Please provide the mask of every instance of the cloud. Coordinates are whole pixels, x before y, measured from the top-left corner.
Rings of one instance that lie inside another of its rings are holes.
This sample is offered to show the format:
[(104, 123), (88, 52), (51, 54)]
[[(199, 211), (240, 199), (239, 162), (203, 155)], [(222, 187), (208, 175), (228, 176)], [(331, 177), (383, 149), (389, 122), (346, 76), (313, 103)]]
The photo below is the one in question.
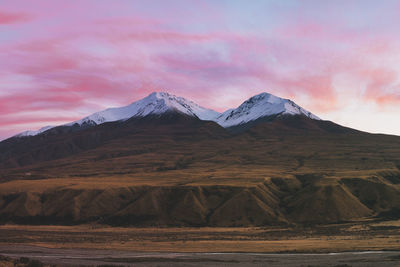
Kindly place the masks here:
[(400, 104), (400, 82), (399, 77), (397, 72), (391, 69), (382, 68), (378, 69), (374, 69), (365, 71), (365, 76), (370, 78), (370, 80), (366, 87), (364, 97), (369, 100), (373, 101), (382, 106), (386, 106), (392, 104)]
[(30, 21), (32, 18), (32, 16), (26, 13), (14, 13), (0, 10), (0, 25), (11, 24), (22, 23)]
[[(362, 18), (342, 15), (352, 6), (343, 5), (329, 13), (324, 5), (318, 5), (327, 15), (320, 15), (308, 1), (303, 5), (287, 5), (291, 10), (278, 9), (283, 13), (268, 20), (255, 17), (251, 19), (253, 27), (243, 29), (236, 20), (237, 14), (220, 3), (200, 1), (201, 8), (194, 13), (188, 4), (168, 7), (169, 14), (142, 2), (131, 3), (118, 1), (112, 7), (105, 4), (98, 5), (89, 1), (83, 6), (66, 1), (54, 12), (55, 2), (47, 1), (38, 5), (12, 5), (14, 12), (0, 11), (0, 24), (25, 22), (18, 31), (0, 33), (0, 117), (13, 117), (16, 121), (7, 120), (2, 127), (20, 129), (26, 115), (20, 113), (21, 108), (26, 111), (60, 114), (60, 120), (82, 116), (109, 106), (125, 105), (155, 90), (164, 90), (193, 99), (203, 105), (222, 111), (230, 107), (239, 105), (246, 98), (263, 91), (268, 91), (277, 95), (301, 101), (301, 105), (318, 114), (327, 114), (343, 107), (345, 98), (358, 97), (360, 102), (372, 102), (381, 107), (399, 105), (399, 74), (400, 46), (396, 31), (390, 27), (378, 28), (363, 24), (362, 15), (373, 19), (373, 15), (354, 13)], [(347, 85), (346, 90), (337, 87), (339, 78)], [(61, 115), (64, 110), (74, 115), (65, 117)], [(33, 21), (28, 14), (36, 14), (38, 19)], [(245, 12), (250, 14), (251, 4)], [(181, 18), (170, 14), (182, 14)], [(2, 43), (2, 37), (9, 41)], [(341, 21), (333, 19), (337, 15)], [(89, 9), (96, 11), (88, 14)]]

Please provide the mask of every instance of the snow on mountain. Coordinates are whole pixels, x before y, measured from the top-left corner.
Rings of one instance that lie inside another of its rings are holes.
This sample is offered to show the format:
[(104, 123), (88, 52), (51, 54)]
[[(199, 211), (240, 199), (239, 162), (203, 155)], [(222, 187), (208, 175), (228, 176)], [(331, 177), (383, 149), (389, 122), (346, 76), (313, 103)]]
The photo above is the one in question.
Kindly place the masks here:
[(215, 119), (217, 123), (224, 127), (229, 127), (246, 123), (252, 121), (256, 120), (256, 119), (273, 115), (303, 115), (315, 120), (320, 120), (317, 116), (299, 106), (292, 101), (288, 99), (284, 99), (273, 95), (268, 93), (261, 93), (250, 98), (244, 102), (237, 108), (228, 110)]
[(28, 130), (23, 132), (16, 135), (15, 136), (15, 137), (19, 137), (34, 136), (44, 132), (50, 129), (56, 127), (54, 126), (47, 126), (43, 127), (38, 130)]
[[(164, 92), (154, 92), (146, 97), (127, 106), (116, 108), (111, 108), (95, 113), (84, 118), (64, 125), (71, 126), (76, 124), (81, 125), (85, 124), (94, 125), (115, 121), (124, 120), (134, 117), (143, 117), (149, 115), (159, 115), (169, 111), (175, 111), (204, 120), (209, 120), (214, 121), (224, 127), (229, 127), (250, 122), (262, 117), (285, 114), (292, 115), (303, 115), (316, 120), (320, 119), (308, 111), (302, 108), (289, 99), (285, 99), (266, 93), (262, 93), (252, 97), (244, 102), (237, 109), (230, 109), (221, 114), (213, 110), (204, 108), (189, 100)], [(47, 126), (35, 131), (28, 130), (17, 135), (15, 137), (33, 136), (41, 133), (54, 127), (55, 126)]]
[(66, 124), (69, 126), (76, 124), (81, 125), (85, 123), (94, 124), (101, 124), (101, 123), (128, 119), (132, 117), (143, 117), (149, 115), (158, 115), (170, 111), (177, 111), (190, 116), (197, 117), (202, 120), (211, 120), (220, 115), (218, 112), (208, 109), (202, 107), (193, 102), (181, 97), (176, 96), (165, 92), (153, 92), (148, 96), (127, 106), (118, 108), (111, 108), (95, 113), (80, 120)]
[[(193, 102), (182, 97), (178, 97), (174, 95), (164, 92), (154, 92), (146, 97), (127, 106), (116, 108), (111, 108), (95, 113), (84, 118), (64, 125), (65, 126), (71, 126), (76, 124), (81, 125), (85, 124), (94, 125), (102, 124), (102, 123), (129, 119), (132, 117), (143, 117), (149, 115), (159, 115), (169, 111), (177, 111), (190, 116), (197, 117), (202, 120), (213, 120), (221, 114), (213, 110), (204, 108)], [(16, 135), (13, 137), (18, 137), (33, 136), (55, 127), (56, 126), (47, 126), (37, 130), (29, 130)]]

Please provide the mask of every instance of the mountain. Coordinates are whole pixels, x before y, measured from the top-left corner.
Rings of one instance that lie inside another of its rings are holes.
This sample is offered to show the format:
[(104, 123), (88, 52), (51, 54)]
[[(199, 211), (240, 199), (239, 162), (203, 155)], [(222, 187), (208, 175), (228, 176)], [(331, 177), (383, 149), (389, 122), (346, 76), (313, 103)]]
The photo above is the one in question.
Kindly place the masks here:
[[(189, 138), (193, 140), (205, 138), (217, 138), (220, 134), (225, 135), (225, 130), (214, 122), (201, 120), (196, 116), (185, 114), (179, 111), (172, 109), (160, 114), (149, 114), (143, 117), (139, 116), (135, 116), (125, 120), (113, 121), (96, 125), (84, 123), (80, 125), (77, 122), (69, 126), (58, 126), (35, 136), (27, 136), (23, 138), (11, 138), (0, 142), (0, 174), (2, 168), (7, 169), (11, 167), (20, 167), (72, 156), (101, 147), (109, 143), (122, 141), (124, 143), (148, 142), (156, 144), (161, 143), (167, 138), (172, 138), (170, 135), (181, 138)], [(119, 153), (117, 146), (111, 154)], [(124, 147), (130, 147), (126, 143)], [(137, 148), (133, 147), (131, 149), (135, 150)]]
[[(224, 113), (224, 117), (181, 98), (161, 93), (155, 93), (122, 109), (110, 109), (71, 124), (54, 127), (35, 136), (15, 137), (0, 142), (0, 223), (66, 224), (95, 223), (134, 226), (264, 226), (280, 224), (299, 225), (320, 224), (370, 220), (391, 220), (400, 218), (400, 137), (365, 133), (320, 119), (290, 101), (264, 93), (249, 99), (237, 108)], [(223, 128), (217, 121), (226, 121)], [(241, 127), (241, 131), (234, 131), (234, 127)]]
[(184, 98), (180, 97), (164, 92), (154, 92), (146, 97), (127, 106), (118, 108), (111, 108), (95, 113), (80, 120), (65, 125), (70, 126), (76, 124), (82, 125), (83, 124), (101, 124), (101, 123), (128, 119), (132, 117), (144, 117), (148, 115), (159, 115), (167, 112), (174, 111), (191, 116), (196, 117), (202, 120), (211, 120), (220, 114), (219, 113), (210, 109), (203, 108), (195, 103)]
[[(92, 114), (79, 120), (62, 125), (68, 127), (75, 126), (83, 126), (85, 127), (97, 125), (108, 122), (119, 121), (126, 120), (133, 117), (144, 117), (150, 115), (161, 115), (170, 112), (178, 112), (189, 116), (196, 117), (202, 120), (212, 120), (221, 114), (213, 110), (204, 108), (193, 102), (182, 97), (180, 97), (164, 92), (154, 92), (146, 97), (127, 106), (115, 108), (111, 108), (98, 112)], [(57, 126), (47, 126), (37, 130), (29, 130), (16, 135), (13, 137), (21, 137), (34, 136), (56, 127)]]
[(43, 127), (38, 130), (28, 130), (23, 132), (16, 135), (15, 136), (15, 137), (19, 137), (34, 136), (42, 133), (50, 129), (56, 127), (54, 126), (47, 126)]
[[(154, 92), (146, 97), (127, 106), (116, 108), (111, 108), (95, 113), (84, 118), (64, 125), (62, 126), (83, 126), (85, 127), (97, 125), (107, 122), (126, 120), (133, 117), (144, 117), (148, 115), (158, 115), (173, 111), (178, 112), (204, 120), (211, 120), (226, 128), (241, 125), (259, 120), (261, 118), (268, 118), (286, 115), (301, 115), (316, 120), (320, 120), (317, 116), (299, 106), (290, 100), (281, 98), (268, 93), (262, 93), (252, 97), (244, 102), (237, 109), (230, 109), (221, 114), (213, 110), (202, 107), (192, 101), (164, 92)], [(47, 126), (35, 131), (31, 130), (15, 135), (15, 137), (35, 136), (55, 127), (53, 126)]]
[(231, 109), (226, 111), (215, 119), (217, 123), (224, 127), (229, 127), (236, 126), (248, 123), (262, 118), (274, 116), (274, 117), (282, 115), (302, 115), (311, 119), (320, 120), (317, 116), (299, 106), (292, 101), (288, 99), (284, 99), (273, 95), (268, 93), (261, 93), (250, 98), (243, 103), (236, 109)]

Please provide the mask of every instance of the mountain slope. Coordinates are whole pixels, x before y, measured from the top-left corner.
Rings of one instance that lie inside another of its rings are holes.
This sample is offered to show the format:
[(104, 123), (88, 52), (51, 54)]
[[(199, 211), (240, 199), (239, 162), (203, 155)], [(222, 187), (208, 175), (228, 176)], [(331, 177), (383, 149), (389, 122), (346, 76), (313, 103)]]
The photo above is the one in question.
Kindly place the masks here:
[[(288, 116), (299, 115), (307, 117), (314, 120), (320, 120), (318, 117), (294, 103), (292, 100), (285, 99), (266, 93), (262, 93), (252, 97), (235, 109), (230, 109), (221, 114), (213, 110), (204, 108), (187, 99), (163, 92), (153, 92), (150, 95), (127, 106), (115, 108), (111, 108), (95, 113), (76, 121), (61, 126), (69, 127), (73, 126), (88, 127), (101, 124), (107, 122), (126, 120), (133, 117), (144, 117), (150, 115), (158, 115), (172, 111), (178, 112), (204, 120), (211, 120), (226, 128), (252, 123), (263, 118), (269, 118), (269, 120), (283, 115)], [(56, 126), (47, 126), (35, 131), (26, 131), (15, 136), (18, 137), (35, 136), (55, 127)]]
[(174, 111), (191, 116), (196, 117), (202, 120), (211, 120), (220, 114), (215, 111), (201, 107), (195, 103), (184, 98), (163, 92), (154, 92), (146, 97), (127, 106), (118, 108), (111, 108), (95, 113), (80, 120), (67, 124), (70, 125), (88, 123), (100, 124), (106, 122), (124, 120), (134, 117), (144, 117), (148, 115), (159, 115), (170, 111)]
[[(68, 126), (58, 126), (35, 136), (8, 139), (0, 143), (0, 223), (54, 223), (59, 224), (96, 222), (114, 225), (241, 226), (285, 224), (333, 223), (354, 220), (400, 218), (400, 137), (365, 133), (341, 126), (329, 121), (318, 120), (300, 109), (292, 113), (285, 106), (285, 101), (266, 96), (247, 102), (237, 118), (251, 114), (251, 120), (241, 124), (224, 128), (215, 122), (202, 120), (188, 108), (172, 99), (173, 105), (154, 96), (156, 105), (141, 105), (142, 115), (98, 124), (90, 120)], [(262, 108), (264, 102), (267, 113), (252, 112)], [(283, 106), (284, 110), (271, 108)]]
[(44, 127), (43, 127), (38, 130), (28, 130), (20, 133), (14, 136), (15, 137), (19, 137), (34, 136), (42, 133), (46, 131), (55, 127), (56, 126), (46, 126)]
[[(87, 127), (109, 122), (124, 120), (134, 117), (145, 117), (149, 115), (161, 115), (170, 112), (177, 112), (204, 120), (212, 120), (221, 114), (213, 110), (204, 108), (193, 102), (182, 97), (180, 97), (164, 92), (152, 92), (150, 95), (127, 106), (115, 108), (111, 108), (98, 112), (92, 114), (79, 120), (62, 125), (66, 127), (77, 126)], [(29, 130), (16, 135), (13, 137), (21, 137), (34, 136), (56, 127), (57, 126), (47, 126), (37, 130)]]
[(317, 116), (299, 106), (290, 100), (281, 98), (267, 93), (262, 93), (257, 95), (250, 98), (244, 102), (236, 109), (231, 109), (226, 111), (214, 120), (219, 124), (224, 127), (230, 127), (248, 123), (264, 117), (284, 115), (302, 115), (315, 120), (320, 120)]
[(113, 147), (111, 154), (119, 152), (118, 149), (124, 149), (129, 146), (127, 144), (132, 145), (131, 149), (136, 150), (141, 143), (150, 144), (162, 144), (170, 138), (188, 138), (194, 141), (200, 138), (218, 138), (226, 135), (226, 130), (214, 122), (210, 121), (203, 121), (196, 117), (191, 116), (175, 111), (170, 111), (162, 114), (154, 114), (143, 117), (133, 117), (124, 121), (117, 121), (104, 123), (88, 127), (81, 127), (77, 130), (74, 130), (79, 126), (73, 125), (68, 127), (64, 126), (56, 127), (39, 135), (23, 138), (11, 138), (0, 143), (0, 168), (20, 167), (27, 165), (75, 156), (83, 152), (99, 148), (113, 142), (120, 142), (124, 145)]

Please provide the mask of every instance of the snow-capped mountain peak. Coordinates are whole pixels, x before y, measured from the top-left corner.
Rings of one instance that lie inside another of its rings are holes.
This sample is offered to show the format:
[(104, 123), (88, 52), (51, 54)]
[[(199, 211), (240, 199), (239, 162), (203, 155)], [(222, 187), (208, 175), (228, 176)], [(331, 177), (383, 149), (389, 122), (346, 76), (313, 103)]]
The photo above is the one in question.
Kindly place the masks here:
[[(94, 113), (82, 119), (63, 125), (68, 126), (79, 125), (92, 126), (108, 122), (126, 120), (133, 117), (144, 117), (150, 115), (160, 115), (172, 111), (177, 112), (201, 119), (214, 121), (224, 127), (229, 127), (247, 123), (256, 120), (260, 118), (274, 115), (278, 116), (283, 115), (302, 115), (312, 119), (319, 120), (317, 116), (299, 106), (290, 100), (281, 98), (268, 93), (262, 93), (254, 96), (245, 101), (237, 108), (227, 110), (222, 114), (213, 110), (202, 107), (195, 103), (182, 97), (180, 97), (164, 92), (153, 92), (146, 97), (123, 107), (113, 108), (109, 108), (99, 112)], [(35, 131), (26, 131), (16, 135), (15, 137), (21, 137), (38, 135), (54, 127), (55, 126), (47, 126)]]
[(316, 120), (320, 120), (319, 118), (310, 112), (302, 108), (289, 99), (284, 99), (265, 92), (254, 96), (250, 98), (241, 104), (238, 108), (234, 109), (227, 110), (216, 119), (217, 123), (224, 127), (229, 127), (242, 124), (259, 119), (259, 118), (276, 115), (303, 115)]
[(181, 97), (176, 96), (165, 92), (154, 92), (146, 97), (127, 106), (116, 108), (111, 108), (98, 112), (97, 112), (82, 119), (68, 124), (66, 125), (72, 125), (77, 124), (81, 125), (85, 123), (88, 124), (99, 124), (112, 121), (125, 120), (134, 117), (143, 117), (149, 115), (159, 115), (169, 111), (176, 111), (190, 116), (197, 117), (202, 120), (212, 120), (221, 114), (218, 112), (208, 109), (202, 107), (193, 102)]

